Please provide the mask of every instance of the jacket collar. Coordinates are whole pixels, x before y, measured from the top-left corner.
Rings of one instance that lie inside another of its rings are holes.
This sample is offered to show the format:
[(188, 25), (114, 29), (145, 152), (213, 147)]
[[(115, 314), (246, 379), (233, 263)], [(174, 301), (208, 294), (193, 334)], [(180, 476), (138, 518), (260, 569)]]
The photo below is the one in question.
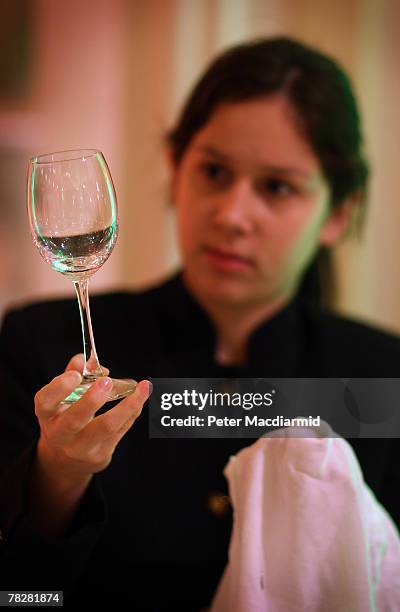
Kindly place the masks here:
[[(285, 306), (271, 317), (262, 322), (252, 334), (249, 340), (248, 355), (246, 363), (241, 369), (244, 375), (249, 370), (254, 377), (257, 369), (279, 376), (287, 376), (294, 371), (294, 367), (299, 357), (300, 347), (303, 342), (302, 331), (300, 323), (301, 315), (301, 299), (296, 296)], [(191, 352), (200, 351), (212, 364), (214, 360), (216, 335), (213, 323), (188, 290), (183, 282), (182, 274), (178, 273), (165, 284), (166, 297), (164, 314), (167, 318), (168, 340), (170, 348), (174, 347), (174, 352)]]

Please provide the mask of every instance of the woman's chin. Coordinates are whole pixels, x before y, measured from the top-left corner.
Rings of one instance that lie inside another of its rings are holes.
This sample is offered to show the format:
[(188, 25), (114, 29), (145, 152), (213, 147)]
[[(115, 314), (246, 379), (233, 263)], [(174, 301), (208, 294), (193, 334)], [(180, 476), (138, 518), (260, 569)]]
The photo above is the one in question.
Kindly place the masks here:
[(215, 278), (208, 275), (198, 275), (196, 278), (188, 277), (188, 285), (197, 299), (203, 303), (210, 303), (219, 304), (225, 306), (239, 306), (247, 304), (253, 301), (255, 296), (254, 288), (251, 287), (250, 284), (242, 279), (229, 277), (223, 278), (224, 277)]

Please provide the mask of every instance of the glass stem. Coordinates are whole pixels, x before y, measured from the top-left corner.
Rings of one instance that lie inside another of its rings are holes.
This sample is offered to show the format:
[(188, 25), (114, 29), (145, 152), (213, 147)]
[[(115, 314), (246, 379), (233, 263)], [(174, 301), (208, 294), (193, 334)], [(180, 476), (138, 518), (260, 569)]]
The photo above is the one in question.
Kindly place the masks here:
[(79, 306), (82, 330), (85, 364), (83, 374), (83, 378), (87, 380), (94, 380), (103, 375), (102, 369), (99, 363), (95, 346), (90, 314), (88, 287), (89, 280), (85, 278), (85, 280), (73, 282), (76, 292)]

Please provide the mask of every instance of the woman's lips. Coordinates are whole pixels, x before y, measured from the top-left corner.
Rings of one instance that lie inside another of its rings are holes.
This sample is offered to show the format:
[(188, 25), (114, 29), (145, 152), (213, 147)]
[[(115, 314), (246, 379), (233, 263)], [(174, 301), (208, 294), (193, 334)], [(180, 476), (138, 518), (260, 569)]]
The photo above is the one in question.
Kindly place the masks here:
[(247, 270), (254, 267), (254, 262), (249, 258), (233, 252), (222, 250), (218, 248), (209, 247), (205, 247), (204, 251), (207, 258), (214, 266), (222, 270), (227, 270), (238, 271)]

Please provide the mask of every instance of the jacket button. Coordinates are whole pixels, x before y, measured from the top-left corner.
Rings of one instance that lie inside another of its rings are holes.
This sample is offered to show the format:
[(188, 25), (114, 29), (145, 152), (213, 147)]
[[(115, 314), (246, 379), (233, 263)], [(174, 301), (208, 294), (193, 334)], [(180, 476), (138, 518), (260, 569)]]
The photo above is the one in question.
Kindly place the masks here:
[(210, 512), (215, 516), (219, 518), (222, 518), (226, 516), (230, 510), (231, 506), (229, 496), (225, 494), (220, 491), (211, 491), (207, 497), (207, 506)]

